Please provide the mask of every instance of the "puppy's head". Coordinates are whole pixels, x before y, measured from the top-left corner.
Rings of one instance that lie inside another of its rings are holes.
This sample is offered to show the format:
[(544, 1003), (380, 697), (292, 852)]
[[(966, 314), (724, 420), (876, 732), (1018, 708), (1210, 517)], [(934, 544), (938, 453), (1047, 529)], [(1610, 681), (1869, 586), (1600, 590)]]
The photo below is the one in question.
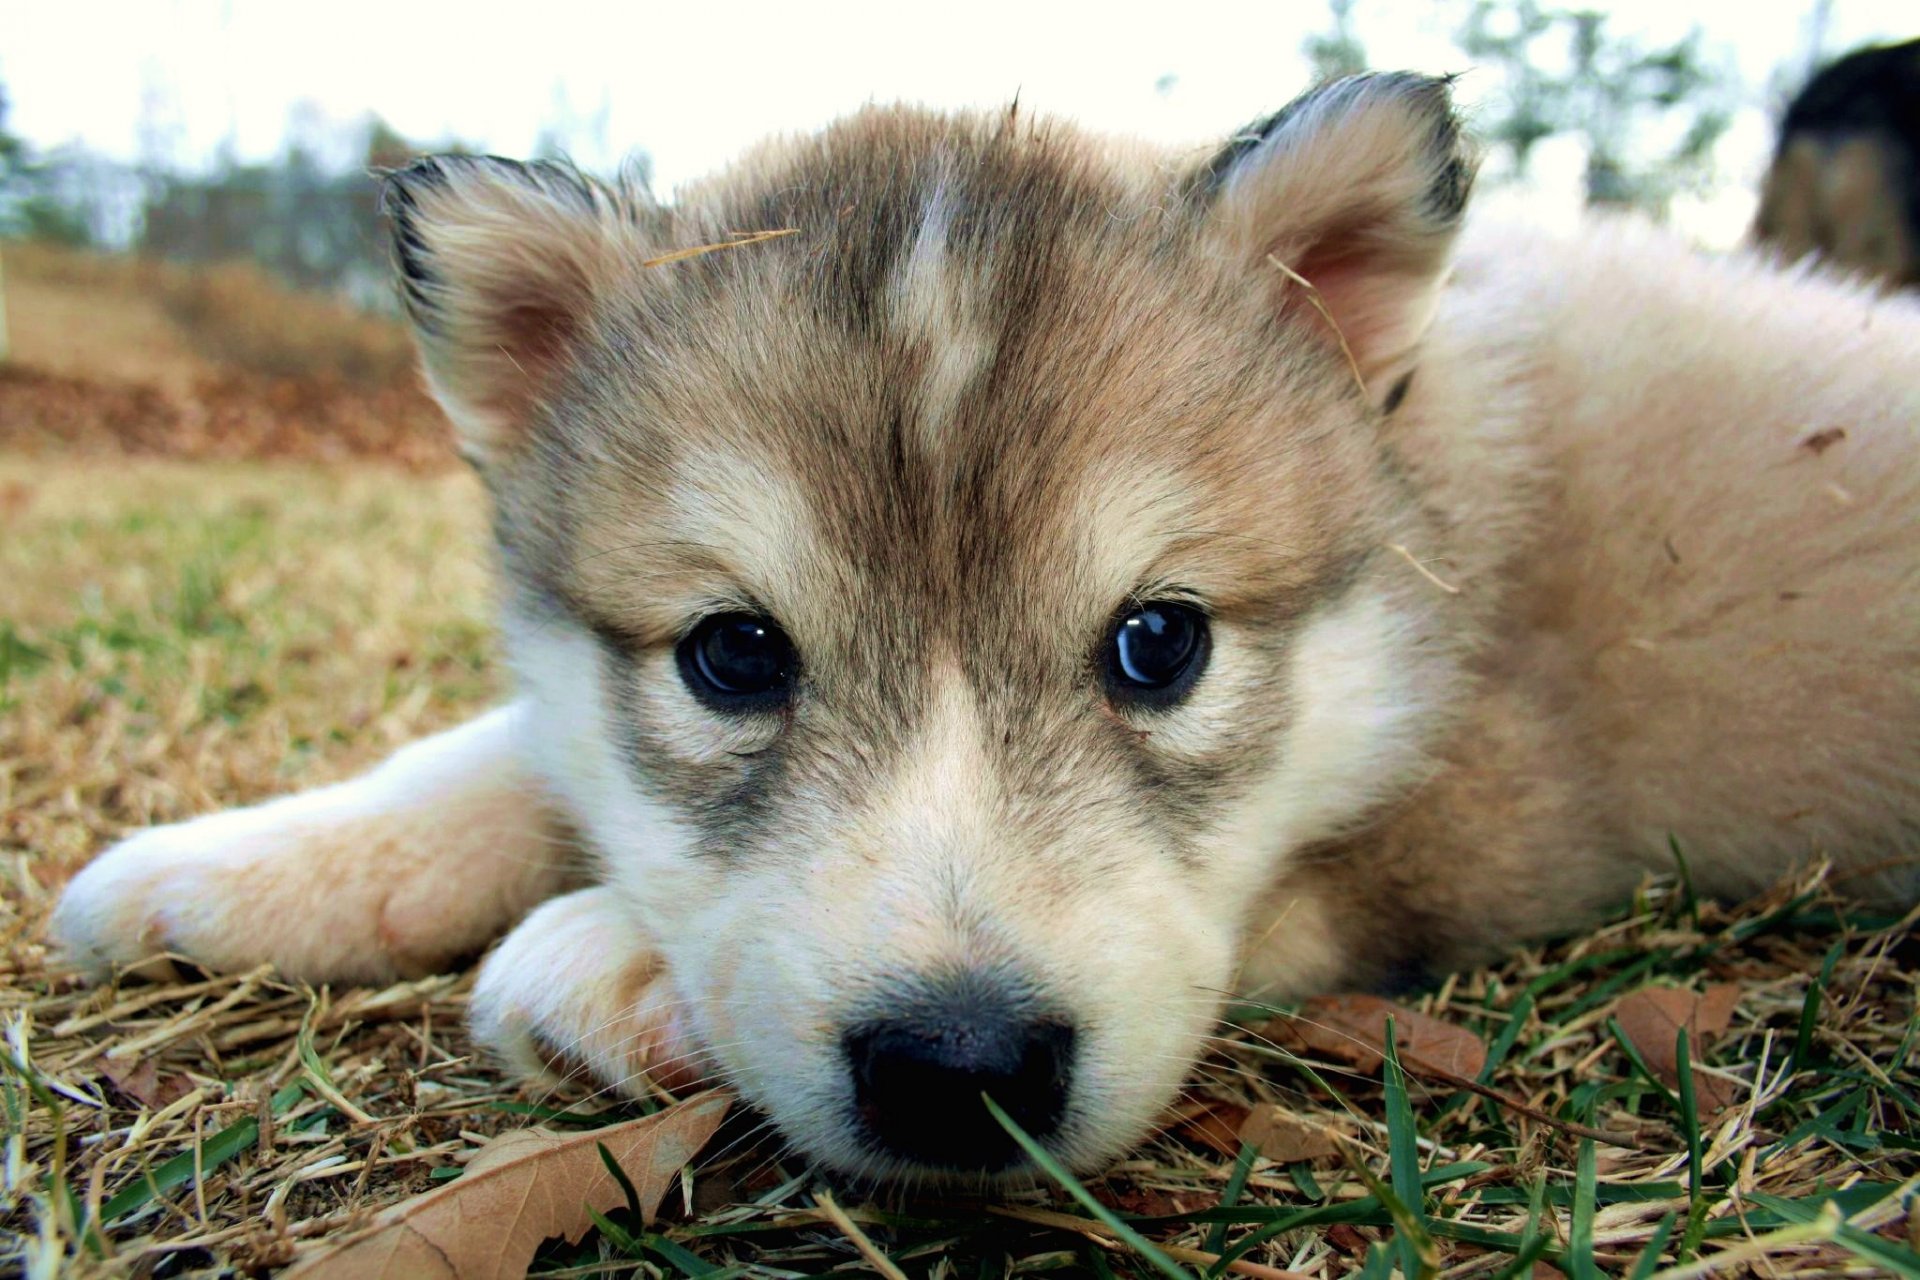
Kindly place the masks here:
[(1321, 89), (1202, 160), (1173, 160), (1018, 116), (958, 117), (873, 109), (812, 138), (768, 146), (669, 207), (551, 166), (446, 157), (396, 174), (390, 190), (403, 283), (429, 377), (492, 488), (508, 592), (506, 634), (520, 684), (541, 711), (534, 752), (650, 937), (663, 940), (689, 1025), (715, 1066), (819, 1162), (877, 1176), (1017, 1170), (1022, 1153), (981, 1105), (983, 1092), (1069, 1164), (1096, 1166), (1137, 1141), (1178, 1090), (1230, 985), (1249, 906), (1293, 851), (1352, 822), (1418, 772), (1432, 689), (1454, 661), (1432, 590), (1386, 548), (1433, 540), (1380, 429), (1412, 363), (1469, 182), (1443, 84), (1391, 75)]

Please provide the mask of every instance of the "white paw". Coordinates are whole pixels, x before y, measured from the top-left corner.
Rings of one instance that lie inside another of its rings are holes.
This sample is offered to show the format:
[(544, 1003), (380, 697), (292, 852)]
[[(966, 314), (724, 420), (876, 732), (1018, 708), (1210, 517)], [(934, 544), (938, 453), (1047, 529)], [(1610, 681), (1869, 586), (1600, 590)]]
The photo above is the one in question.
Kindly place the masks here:
[(178, 835), (192, 824), (151, 829), (125, 841), (97, 857), (66, 885), (48, 925), (52, 939), (71, 961), (97, 978), (165, 951), (179, 950), (174, 939), (183, 932), (184, 918), (205, 907), (204, 869), (195, 865), (193, 839), (181, 840)]
[(472, 999), (469, 1015), (477, 1040), (528, 1080), (585, 1079), (597, 1087), (644, 1098), (652, 1085), (679, 1090), (708, 1074), (684, 1028), (679, 1001), (659, 955), (608, 889), (597, 886), (550, 900), (531, 913), (484, 961)]
[(433, 972), (478, 952), (536, 903), (567, 886), (572, 871), (540, 796), (519, 770), (515, 741), (517, 712), (508, 707), (403, 749), (371, 773), (351, 781), (138, 834), (102, 854), (67, 886), (50, 925), (54, 938), (77, 963), (98, 974), (170, 950), (218, 970), (246, 969), (270, 961), (288, 976), (315, 982), (380, 982)]
[(50, 922), (50, 934), (71, 960), (97, 977), (168, 951), (217, 970), (241, 970), (271, 961), (290, 976), (314, 980), (385, 981), (414, 966), (381, 939), (380, 903), (368, 901), (351, 876), (329, 875), (318, 834), (300, 824), (278, 820), (273, 806), (220, 814), (141, 832), (102, 853), (66, 886)]

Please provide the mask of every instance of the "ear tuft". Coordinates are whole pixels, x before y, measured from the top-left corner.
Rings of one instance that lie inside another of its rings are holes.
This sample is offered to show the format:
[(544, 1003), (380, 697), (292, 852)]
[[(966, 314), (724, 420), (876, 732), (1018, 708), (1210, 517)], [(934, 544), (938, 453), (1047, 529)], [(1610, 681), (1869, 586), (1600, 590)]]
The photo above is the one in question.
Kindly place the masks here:
[(642, 211), (652, 208), (640, 189), (604, 187), (569, 165), (551, 162), (522, 163), (490, 156), (428, 156), (385, 176), (382, 207), (388, 217), (397, 284), (417, 341), (430, 387), (447, 410), (470, 453), (484, 459), (510, 447), (538, 399), (575, 349), (596, 299), (604, 292)]
[(1351, 355), (1371, 396), (1377, 400), (1411, 367), (1414, 349), (1426, 326), (1471, 189), (1475, 165), (1452, 107), (1449, 79), (1393, 72), (1355, 76), (1323, 85), (1231, 138), (1188, 182), (1190, 196), (1206, 205), (1211, 224), (1250, 268), (1268, 277), (1281, 311), (1302, 316), (1322, 311)]

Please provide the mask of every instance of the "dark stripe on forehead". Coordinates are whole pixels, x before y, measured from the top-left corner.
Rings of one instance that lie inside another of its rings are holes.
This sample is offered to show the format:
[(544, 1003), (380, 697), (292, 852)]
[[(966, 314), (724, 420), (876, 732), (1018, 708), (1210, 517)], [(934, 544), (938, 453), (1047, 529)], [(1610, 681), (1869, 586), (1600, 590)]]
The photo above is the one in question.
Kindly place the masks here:
[[(1071, 135), (1007, 117), (990, 120), (897, 112), (858, 116), (794, 147), (773, 175), (762, 174), (736, 204), (723, 193), (713, 219), (727, 229), (793, 227), (800, 232), (781, 252), (805, 252), (807, 292), (817, 313), (861, 337), (880, 338), (887, 316), (889, 283), (912, 248), (930, 210), (938, 210), (948, 251), (954, 258), (983, 262), (1007, 256), (1028, 265), (1061, 235), (1096, 236), (1140, 201), (1084, 156)], [(727, 272), (730, 255), (711, 255), (707, 268)], [(1002, 300), (1001, 314), (1015, 311), (1010, 298)]]

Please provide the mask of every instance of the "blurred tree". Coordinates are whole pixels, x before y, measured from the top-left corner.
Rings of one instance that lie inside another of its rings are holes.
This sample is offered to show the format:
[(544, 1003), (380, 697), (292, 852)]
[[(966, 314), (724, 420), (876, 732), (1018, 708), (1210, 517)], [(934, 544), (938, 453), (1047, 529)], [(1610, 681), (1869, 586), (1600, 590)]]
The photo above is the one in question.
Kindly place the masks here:
[[(1709, 45), (1697, 29), (1670, 45), (1652, 45), (1608, 31), (1609, 15), (1595, 9), (1555, 7), (1536, 0), (1468, 0), (1452, 37), (1474, 75), (1491, 77), (1494, 87), (1473, 125), (1494, 151), (1488, 177), (1525, 180), (1538, 145), (1553, 137), (1577, 140), (1585, 155), (1584, 194), (1589, 205), (1633, 205), (1659, 217), (1677, 193), (1711, 182), (1714, 147), (1732, 123), (1743, 89), (1728, 59)], [(1331, 26), (1304, 39), (1302, 49), (1318, 80), (1365, 70), (1368, 58), (1354, 19), (1358, 0), (1328, 0)]]
[(1308, 35), (1303, 42), (1302, 51), (1310, 63), (1316, 83), (1358, 73), (1367, 69), (1368, 64), (1364, 46), (1354, 29), (1353, 13), (1357, 0), (1327, 0), (1332, 22), (1329, 30)]
[(71, 246), (86, 246), (99, 241), (105, 216), (87, 180), (100, 160), (75, 147), (60, 148), (47, 156), (40, 156), (7, 128), (10, 101), (4, 86), (0, 84), (0, 237), (50, 241)]
[[(138, 247), (171, 259), (200, 262), (252, 259), (295, 287), (341, 292), (362, 307), (391, 308), (385, 240), (379, 225), (377, 172), (404, 164), (427, 149), (408, 140), (377, 116), (344, 127), (330, 120), (314, 104), (302, 103), (292, 108), (280, 154), (268, 162), (243, 162), (227, 147), (207, 174), (170, 172), (149, 183)], [(449, 151), (466, 149), (446, 142), (429, 149)]]
[(539, 133), (532, 152), (533, 159), (569, 160), (588, 167), (603, 166), (613, 162), (615, 158), (609, 145), (611, 99), (603, 92), (598, 107), (588, 113), (576, 108), (564, 82), (553, 83), (548, 118)]
[(1670, 45), (1650, 47), (1638, 40), (1610, 35), (1607, 14), (1595, 10), (1548, 8), (1532, 0), (1475, 0), (1455, 39), (1474, 64), (1500, 77), (1492, 108), (1479, 122), (1479, 131), (1497, 149), (1504, 149), (1513, 176), (1525, 178), (1534, 147), (1549, 137), (1568, 134), (1582, 142), (1586, 154), (1585, 193), (1589, 205), (1635, 206), (1659, 216), (1675, 195), (1711, 179), (1713, 148), (1731, 124), (1740, 96), (1738, 77), (1724, 60), (1716, 61), (1697, 28)]

